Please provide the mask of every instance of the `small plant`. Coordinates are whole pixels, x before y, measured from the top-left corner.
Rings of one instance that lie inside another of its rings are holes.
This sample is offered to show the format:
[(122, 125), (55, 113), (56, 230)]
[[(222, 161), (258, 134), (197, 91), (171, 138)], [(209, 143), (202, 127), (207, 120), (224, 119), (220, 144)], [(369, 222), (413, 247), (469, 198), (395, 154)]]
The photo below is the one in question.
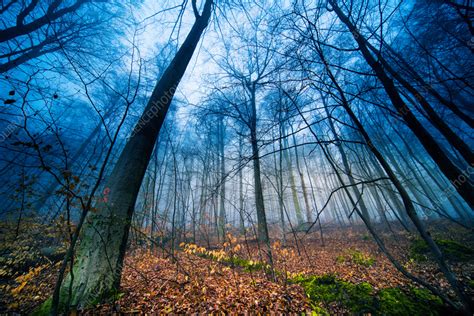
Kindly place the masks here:
[[(208, 250), (204, 247), (200, 247), (194, 244), (181, 243), (180, 246), (186, 254), (193, 254), (201, 257), (228, 264), (234, 266), (242, 267), (246, 272), (250, 272), (263, 270), (268, 272), (272, 269), (269, 265), (262, 262), (244, 259), (239, 257), (235, 254), (226, 252), (224, 249), (218, 250)], [(233, 248), (235, 249), (238, 245)]]

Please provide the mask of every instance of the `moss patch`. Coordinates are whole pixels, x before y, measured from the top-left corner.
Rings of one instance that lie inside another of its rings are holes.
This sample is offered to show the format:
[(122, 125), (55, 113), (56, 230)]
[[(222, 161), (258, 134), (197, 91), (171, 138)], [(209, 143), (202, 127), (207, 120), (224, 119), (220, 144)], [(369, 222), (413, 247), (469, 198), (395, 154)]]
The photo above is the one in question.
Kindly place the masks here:
[[(474, 250), (457, 242), (452, 240), (442, 239), (436, 239), (434, 240), (441, 250), (447, 259), (451, 261), (468, 261), (474, 259)], [(420, 239), (415, 239), (412, 243), (410, 247), (410, 257), (419, 262), (423, 262), (433, 257), (427, 244), (424, 240)]]
[(336, 262), (339, 263), (343, 263), (347, 261), (349, 261), (355, 264), (367, 267), (374, 265), (376, 261), (375, 258), (359, 250), (355, 249), (349, 249), (344, 256), (344, 254), (343, 254), (336, 257)]
[(352, 262), (353, 262), (359, 265), (368, 266), (366, 267), (371, 266), (374, 264), (375, 264), (375, 258), (374, 258), (371, 256), (358, 250), (350, 250), (349, 253), (351, 257)]
[(328, 275), (307, 277), (303, 276), (299, 276), (293, 279), (292, 281), (303, 286), (307, 295), (311, 301), (313, 306), (318, 306), (321, 304), (327, 308), (334, 305), (338, 305), (358, 314), (375, 312), (375, 299), (373, 293), (373, 289), (371, 285), (367, 283), (354, 284), (339, 279), (329, 273)]
[(50, 315), (51, 311), (52, 303), (52, 298), (49, 298), (42, 304), (31, 313), (31, 315), (36, 316), (43, 316)]
[(433, 315), (439, 315), (442, 307), (442, 303), (441, 299), (435, 296), (429, 291), (425, 289), (411, 288), (406, 292), (405, 292), (398, 288), (389, 288), (379, 291), (378, 296), (379, 307), (378, 310), (381, 315), (412, 315), (416, 316)]
[[(292, 279), (292, 281), (301, 285), (311, 301), (311, 304), (317, 314), (325, 314), (330, 307), (341, 307), (355, 314), (394, 315), (438, 315), (443, 305), (441, 299), (431, 294), (428, 290), (415, 288), (410, 288), (405, 291), (398, 288), (391, 288), (383, 289), (376, 293), (370, 284), (365, 282), (357, 284), (344, 281), (331, 274), (319, 276), (298, 276)], [(325, 308), (321, 310), (321, 305)]]

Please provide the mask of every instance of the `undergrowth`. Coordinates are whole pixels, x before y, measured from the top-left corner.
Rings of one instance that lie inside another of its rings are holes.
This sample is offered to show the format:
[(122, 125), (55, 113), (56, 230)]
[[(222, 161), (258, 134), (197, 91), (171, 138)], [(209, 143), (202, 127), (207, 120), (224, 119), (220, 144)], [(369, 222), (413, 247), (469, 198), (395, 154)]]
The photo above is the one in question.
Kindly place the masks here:
[(337, 255), (336, 262), (339, 263), (343, 263), (347, 261), (351, 262), (355, 264), (367, 267), (373, 266), (376, 262), (375, 258), (359, 250), (355, 249), (350, 249), (345, 253), (347, 254), (342, 254), (338, 256)]

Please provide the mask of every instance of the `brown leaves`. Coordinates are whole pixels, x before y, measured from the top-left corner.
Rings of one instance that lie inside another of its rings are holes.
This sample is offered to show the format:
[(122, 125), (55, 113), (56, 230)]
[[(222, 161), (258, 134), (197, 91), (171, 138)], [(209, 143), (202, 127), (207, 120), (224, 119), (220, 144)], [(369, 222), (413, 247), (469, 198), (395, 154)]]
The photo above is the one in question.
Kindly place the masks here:
[[(309, 309), (306, 297), (302, 289), (296, 285), (290, 285), (286, 286), (269, 281), (262, 275), (258, 275), (237, 271), (215, 261), (185, 254), (178, 256), (179, 266), (171, 260), (158, 258), (146, 253), (141, 253), (126, 258), (126, 264), (123, 274), (123, 289), (126, 294), (118, 302), (123, 312), (136, 310), (147, 313), (159, 312), (168, 313), (184, 313), (199, 312), (203, 313), (222, 312), (230, 313), (257, 312), (263, 313), (274, 312), (284, 313), (305, 311)], [(105, 313), (110, 306), (105, 305), (101, 307)]]
[[(285, 245), (275, 241), (272, 246), (273, 259), (275, 270), (279, 272), (277, 281), (270, 281), (265, 274), (265, 268), (256, 243), (248, 243), (229, 235), (221, 248), (210, 250), (195, 244), (181, 244), (182, 251), (177, 251), (173, 257), (163, 258), (158, 254), (140, 250), (129, 253), (126, 258), (122, 278), (122, 296), (114, 303), (101, 305), (92, 310), (85, 311), (86, 314), (135, 313), (145, 314), (162, 313), (236, 313), (268, 314), (309, 313), (311, 309), (306, 295), (300, 286), (288, 283), (287, 279), (301, 274), (312, 275), (336, 274), (340, 278), (353, 283), (368, 282), (377, 290), (389, 287), (407, 286), (411, 283), (399, 273), (378, 249), (373, 242), (349, 231), (334, 231), (325, 235), (326, 246), (322, 246), (317, 238), (298, 241), (299, 250), (291, 241)], [(1, 287), (0, 305), (9, 306), (10, 310), (26, 313), (50, 296), (57, 273), (57, 266), (41, 265), (21, 274), (15, 274), (8, 283), (8, 287)], [(445, 289), (448, 285), (434, 264), (427, 262), (422, 264), (408, 261), (406, 254), (408, 236), (399, 235), (396, 239), (392, 236), (384, 237), (386, 244), (397, 258), (412, 272)], [(453, 270), (459, 275), (473, 275), (474, 268), (472, 263), (464, 263), (458, 266), (453, 265)], [(372, 256), (376, 262), (372, 265), (359, 264), (353, 257), (353, 253), (361, 255), (362, 260)], [(332, 314), (345, 313), (336, 304), (329, 309)], [(31, 253), (30, 248), (25, 249), (18, 253)], [(65, 225), (61, 220), (57, 225), (65, 229)], [(30, 247), (33, 242), (29, 241), (26, 246)], [(341, 255), (344, 260), (337, 260)], [(1, 268), (0, 277), (3, 277)]]

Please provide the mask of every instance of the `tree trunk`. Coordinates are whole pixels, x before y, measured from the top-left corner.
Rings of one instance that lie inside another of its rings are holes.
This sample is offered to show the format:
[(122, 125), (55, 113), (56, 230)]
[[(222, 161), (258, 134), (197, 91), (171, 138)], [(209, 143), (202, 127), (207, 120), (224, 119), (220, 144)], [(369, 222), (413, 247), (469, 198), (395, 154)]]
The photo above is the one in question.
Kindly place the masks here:
[[(284, 195), (283, 184), (283, 169), (282, 171), (283, 163), (283, 159), (282, 154), (283, 156), (282, 133), (282, 129), (281, 110), (279, 113), (279, 127), (278, 148), (279, 146), (278, 155), (278, 167), (275, 156), (274, 163), (276, 180), (276, 184), (278, 199), (278, 206), (280, 221), (281, 235), (283, 245), (286, 245), (285, 222), (284, 215), (285, 210), (284, 209), (284, 200), (283, 193)], [(275, 143), (274, 146), (275, 149)]]
[(308, 196), (305, 179), (300, 164), (298, 149), (297, 145), (296, 140), (295, 134), (292, 127), (293, 140), (294, 146), (296, 164), (297, 170), (299, 175), (302, 188), (302, 191), (305, 204), (306, 221), (309, 222), (313, 222), (312, 218), (311, 207), (309, 201)]
[(256, 87), (254, 82), (249, 88), (249, 90), (251, 97), (250, 103), (251, 108), (250, 127), (250, 131), (252, 151), (252, 155), (254, 174), (255, 197), (258, 225), (258, 238), (260, 242), (265, 243), (269, 243), (269, 238), (266, 217), (263, 195), (262, 185), (261, 180), (260, 161), (256, 130), (257, 130), (256, 96)]
[(219, 139), (219, 145), (220, 167), (220, 204), (218, 224), (218, 233), (221, 241), (225, 241), (225, 221), (226, 223), (225, 216), (225, 180), (226, 176), (225, 171), (225, 152), (224, 137), (225, 135), (223, 117), (221, 117), (219, 121), (218, 127), (219, 129), (218, 133)]
[(203, 32), (207, 26), (211, 15), (212, 0), (206, 0), (203, 11), (201, 16), (197, 16), (194, 24), (187, 37), (154, 89), (147, 106), (106, 182), (105, 187), (110, 189), (108, 197), (97, 203), (96, 207), (89, 213), (82, 234), (82, 238), (74, 268), (74, 279), (66, 278), (61, 289), (60, 301), (63, 305), (67, 300), (68, 293), (71, 289), (72, 296), (70, 300), (71, 306), (86, 307), (113, 294), (118, 288), (120, 283), (122, 267), (132, 217), (137, 196), (158, 135), (177, 87), (195, 50)]
[(451, 101), (445, 98), (439, 93), (434, 89), (432, 85), (427, 83), (419, 73), (397, 52), (389, 45), (386, 43), (384, 43), (384, 47), (398, 59), (408, 71), (424, 90), (429, 93), (441, 103), (449, 109), (467, 124), (472, 128), (474, 128), (474, 119), (460, 109), (458, 105)]
[[(238, 172), (239, 182), (239, 210), (240, 228), (240, 232), (243, 236), (245, 233), (245, 226), (244, 209), (244, 205), (243, 184), (243, 165), (240, 165), (239, 168)], [(239, 163), (242, 164), (242, 160), (243, 142), (242, 136), (239, 136)]]
[(284, 141), (286, 149), (284, 151), (284, 156), (287, 164), (289, 176), (293, 202), (295, 208), (295, 212), (297, 220), (298, 225), (301, 225), (304, 221), (299, 202), (298, 195), (296, 188), (295, 178), (293, 172), (293, 166), (291, 160), (290, 154), (288, 151), (290, 150), (288, 140), (286, 135), (284, 135)]
[(474, 156), (470, 148), (444, 121), (436, 112), (429, 103), (417, 89), (396, 72), (377, 50), (368, 42), (366, 42), (369, 48), (374, 51), (378, 59), (386, 70), (398, 81), (402, 84), (402, 86), (414, 96), (427, 114), (429, 120), (445, 138), (462, 156), (469, 165), (474, 165)]

